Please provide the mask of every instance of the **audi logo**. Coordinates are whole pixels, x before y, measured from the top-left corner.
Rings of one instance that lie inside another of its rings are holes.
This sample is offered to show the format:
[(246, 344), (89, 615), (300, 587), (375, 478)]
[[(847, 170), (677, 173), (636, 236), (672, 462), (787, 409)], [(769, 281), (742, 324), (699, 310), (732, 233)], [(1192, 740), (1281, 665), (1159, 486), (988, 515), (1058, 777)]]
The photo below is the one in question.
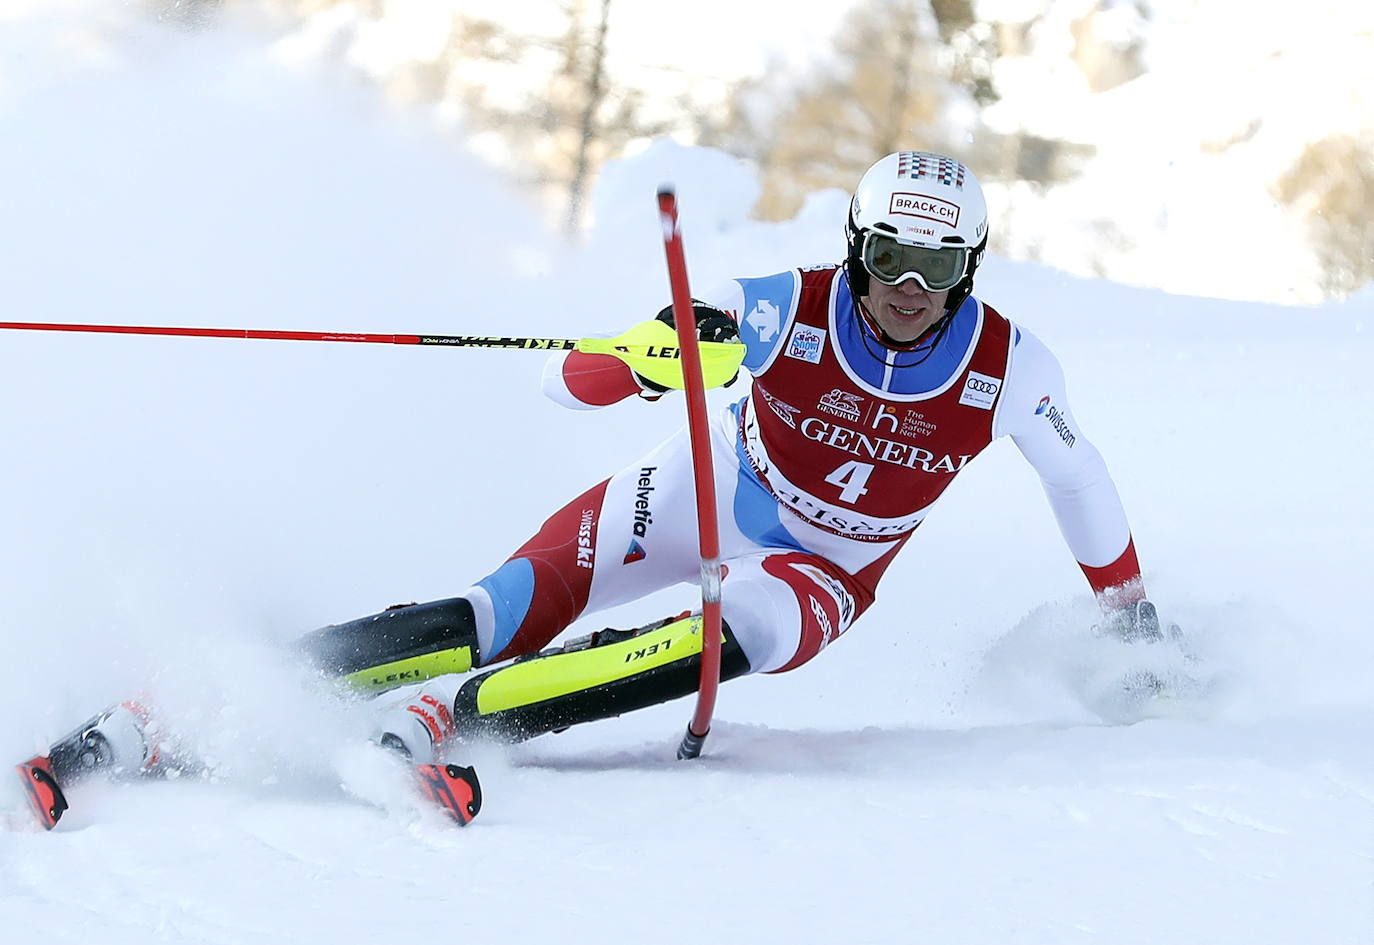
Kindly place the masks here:
[(998, 392), (998, 385), (993, 383), (975, 378), (969, 378), (966, 383), (966, 389), (986, 394), (993, 395)]

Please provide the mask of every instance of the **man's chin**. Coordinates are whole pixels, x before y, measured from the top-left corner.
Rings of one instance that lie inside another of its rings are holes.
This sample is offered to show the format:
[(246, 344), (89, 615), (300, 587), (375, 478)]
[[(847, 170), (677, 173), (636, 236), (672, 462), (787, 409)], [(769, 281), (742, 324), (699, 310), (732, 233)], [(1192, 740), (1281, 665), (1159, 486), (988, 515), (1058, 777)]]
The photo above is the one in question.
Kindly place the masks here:
[(928, 329), (934, 320), (919, 316), (913, 318), (905, 317), (895, 320), (895, 323), (884, 327), (886, 334), (895, 341), (902, 343), (906, 343), (914, 341), (921, 337)]

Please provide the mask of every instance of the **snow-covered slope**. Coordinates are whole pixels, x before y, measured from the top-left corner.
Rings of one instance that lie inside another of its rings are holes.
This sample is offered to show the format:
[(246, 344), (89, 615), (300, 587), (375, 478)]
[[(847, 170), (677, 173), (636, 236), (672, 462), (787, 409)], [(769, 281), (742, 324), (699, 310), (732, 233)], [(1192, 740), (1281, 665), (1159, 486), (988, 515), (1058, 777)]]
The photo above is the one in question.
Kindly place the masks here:
[[(214, 782), (88, 786), (54, 834), (29, 827), (14, 782), (0, 786), (0, 924), (11, 941), (258, 943), (436, 938), (470, 941), (1091, 942), (1364, 943), (1374, 931), (1374, 640), (1368, 630), (1371, 294), (1326, 309), (1269, 308), (1144, 292), (990, 260), (979, 293), (1041, 336), (1065, 363), (1079, 420), (1105, 454), (1125, 499), (1154, 599), (1185, 628), (1206, 693), (1147, 707), (1131, 725), (1100, 699), (1124, 668), (1177, 654), (1134, 653), (1091, 636), (1094, 608), (1026, 464), (1003, 442), (973, 464), (894, 566), (877, 605), (841, 644), (798, 672), (726, 685), (705, 758), (689, 765), (671, 759), (690, 707), (680, 703), (476, 756), (488, 795), (481, 820), (460, 832), (419, 811), (368, 747), (366, 708), (341, 709), (309, 691), (280, 650), (296, 633), (399, 601), (446, 597), (495, 566), (563, 500), (655, 444), (679, 423), (676, 401), (569, 414), (537, 395), (540, 358), (526, 353), (15, 332), (0, 333), (0, 600), (0, 641), (9, 669), (0, 697), (0, 754), (20, 760), (112, 700), (146, 690), (217, 766)], [(843, 196), (819, 195), (796, 222), (764, 225), (744, 219), (754, 179), (732, 158), (664, 143), (605, 173), (589, 245), (564, 249), (510, 188), (414, 117), (401, 121), (340, 79), (286, 73), (225, 37), (148, 37), (29, 82), (11, 67), (0, 101), (7, 143), (0, 151), (0, 292), (8, 319), (341, 330), (588, 334), (645, 318), (667, 295), (651, 195), (662, 179), (679, 184), (691, 270), (698, 283), (836, 257)], [(686, 587), (583, 623), (633, 625), (691, 602)]]

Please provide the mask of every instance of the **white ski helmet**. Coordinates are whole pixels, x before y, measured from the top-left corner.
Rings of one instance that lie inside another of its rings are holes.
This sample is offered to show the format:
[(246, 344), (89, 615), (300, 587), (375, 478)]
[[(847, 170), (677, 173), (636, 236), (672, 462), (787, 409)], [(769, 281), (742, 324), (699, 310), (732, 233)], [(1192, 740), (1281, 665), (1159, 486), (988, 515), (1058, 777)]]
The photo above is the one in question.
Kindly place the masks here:
[(870, 277), (892, 285), (913, 277), (928, 291), (951, 290), (946, 304), (946, 316), (955, 312), (971, 293), (974, 275), (986, 250), (988, 230), (986, 201), (977, 179), (967, 167), (950, 157), (928, 152), (904, 151), (887, 155), (871, 166), (862, 177), (852, 199), (846, 230), (848, 246), (846, 269), (856, 302), (868, 293)]

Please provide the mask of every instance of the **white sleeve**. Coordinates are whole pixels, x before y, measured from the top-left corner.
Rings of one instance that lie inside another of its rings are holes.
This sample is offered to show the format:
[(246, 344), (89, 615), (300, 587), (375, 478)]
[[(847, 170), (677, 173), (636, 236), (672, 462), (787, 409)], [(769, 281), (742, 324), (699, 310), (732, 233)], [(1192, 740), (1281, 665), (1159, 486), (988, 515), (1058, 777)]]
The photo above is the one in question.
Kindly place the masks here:
[(998, 410), (995, 433), (1009, 435), (1038, 474), (1063, 537), (1079, 564), (1097, 568), (1119, 560), (1131, 540), (1129, 525), (1116, 488), (1102, 456), (1081, 431), (1068, 405), (1063, 372), (1056, 358), (1037, 337), (1013, 326), (1019, 332)]

